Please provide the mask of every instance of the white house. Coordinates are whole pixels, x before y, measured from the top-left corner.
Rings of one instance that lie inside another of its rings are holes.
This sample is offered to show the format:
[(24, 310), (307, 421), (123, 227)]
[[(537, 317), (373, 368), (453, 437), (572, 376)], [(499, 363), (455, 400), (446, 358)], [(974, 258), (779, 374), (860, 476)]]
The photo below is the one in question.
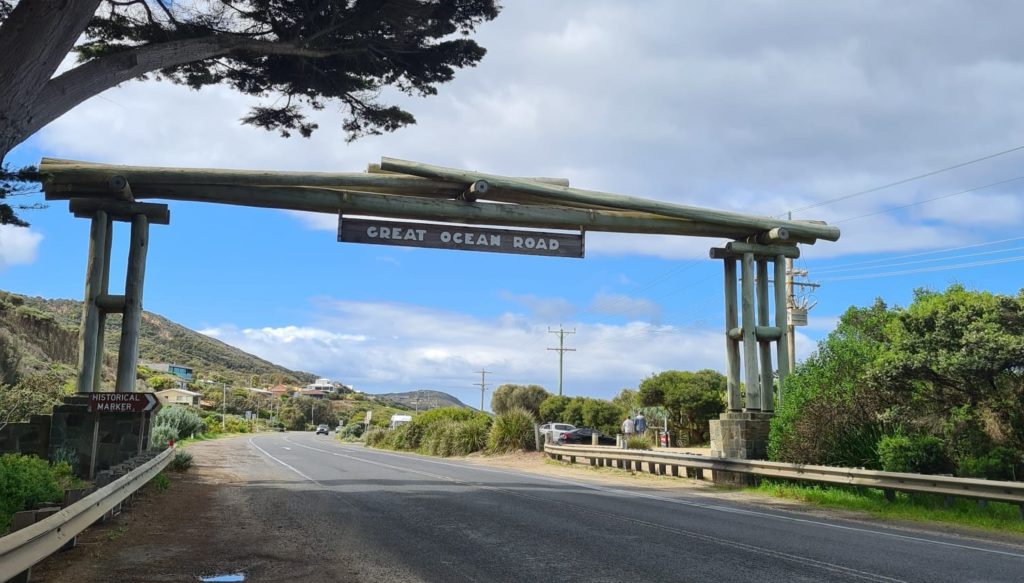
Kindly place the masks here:
[(173, 388), (160, 391), (155, 393), (162, 406), (181, 405), (198, 407), (200, 404), (201, 393), (191, 391), (179, 388)]

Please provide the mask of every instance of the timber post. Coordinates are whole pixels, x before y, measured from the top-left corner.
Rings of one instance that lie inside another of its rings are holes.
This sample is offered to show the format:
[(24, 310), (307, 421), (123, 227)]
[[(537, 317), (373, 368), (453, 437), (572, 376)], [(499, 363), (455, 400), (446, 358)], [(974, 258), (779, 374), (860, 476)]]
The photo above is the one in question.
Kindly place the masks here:
[[(711, 248), (710, 258), (723, 260), (727, 370), (727, 411), (711, 423), (712, 455), (740, 459), (762, 459), (766, 457), (767, 438), (775, 405), (776, 377), (780, 388), (777, 402), (782, 403), (781, 388), (790, 371), (788, 321), (785, 280), (787, 258), (799, 257), (799, 249), (785, 238), (785, 232), (771, 237), (767, 244), (739, 241), (728, 243), (725, 248)], [(743, 476), (719, 472), (725, 482), (743, 481)], [(772, 341), (776, 343), (777, 375), (773, 369)], [(743, 393), (739, 391), (741, 377), (740, 342), (742, 346)], [(737, 317), (737, 286), (739, 291), (740, 317)], [(739, 284), (737, 285), (737, 262), (740, 263)]]
[[(110, 183), (117, 200), (89, 198), (72, 198), (69, 207), (77, 218), (91, 218), (90, 239), (82, 319), (79, 341), (79, 370), (77, 388), (78, 393), (99, 392), (103, 361), (106, 317), (112, 313), (124, 313), (121, 333), (115, 390), (119, 392), (134, 392), (138, 355), (138, 337), (142, 312), (142, 296), (148, 240), (149, 224), (169, 224), (169, 210), (166, 204), (138, 203), (131, 200), (130, 188), (125, 180)], [(112, 247), (114, 221), (131, 223), (130, 245), (124, 296), (109, 294), (110, 263)]]
[(102, 361), (102, 343), (97, 342), (99, 332), (102, 328), (102, 311), (97, 302), (98, 297), (107, 293), (103, 287), (104, 273), (109, 273), (109, 256), (106, 252), (111, 238), (112, 224), (105, 211), (97, 211), (92, 217), (90, 231), (90, 239), (83, 307), (79, 337), (79, 374), (77, 384), (78, 392), (92, 392), (96, 389), (97, 367)]

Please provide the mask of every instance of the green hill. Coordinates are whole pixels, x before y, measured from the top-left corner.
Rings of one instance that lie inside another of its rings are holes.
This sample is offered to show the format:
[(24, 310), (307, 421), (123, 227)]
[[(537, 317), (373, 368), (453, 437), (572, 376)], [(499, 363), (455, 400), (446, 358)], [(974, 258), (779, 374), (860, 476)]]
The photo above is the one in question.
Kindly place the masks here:
[[(316, 377), (310, 373), (291, 370), (254, 356), (220, 341), (198, 333), (151, 312), (144, 312), (140, 334), (140, 361), (165, 362), (189, 366), (205, 378), (217, 377), (240, 384), (248, 384), (253, 375), (265, 375), (263, 383), (307, 384), (314, 381)], [(77, 362), (78, 331), (82, 307), (82, 302), (59, 299), (53, 300), (26, 296), (0, 291), (0, 332), (21, 356), (20, 371), (24, 373), (53, 371), (69, 379), (74, 378)], [(121, 315), (113, 315), (107, 318), (105, 337), (105, 358), (103, 374), (103, 388), (113, 385), (121, 322)]]
[(375, 398), (380, 401), (396, 403), (409, 409), (424, 410), (445, 407), (453, 407), (470, 408), (455, 397), (447, 393), (431, 390), (420, 390), (401, 393), (373, 394)]

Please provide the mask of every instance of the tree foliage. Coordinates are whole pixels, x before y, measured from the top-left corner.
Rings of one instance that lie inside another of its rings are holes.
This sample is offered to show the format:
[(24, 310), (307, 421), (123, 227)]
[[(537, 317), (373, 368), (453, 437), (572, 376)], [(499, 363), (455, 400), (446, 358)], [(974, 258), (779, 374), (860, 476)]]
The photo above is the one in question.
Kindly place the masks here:
[[(81, 0), (70, 3), (58, 0), (0, 1), (0, 105), (0, 162), (14, 146), (85, 100), (125, 81), (152, 76), (196, 89), (219, 84), (262, 100), (241, 121), (289, 136), (293, 131), (308, 137), (318, 126), (308, 114), (334, 106), (341, 111), (341, 126), (350, 139), (392, 131), (416, 121), (411, 113), (381, 100), (383, 90), (390, 87), (412, 95), (436, 95), (438, 86), (453, 79), (455, 70), (476, 65), (486, 51), (469, 37), (479, 24), (498, 16), (497, 0), (392, 0), (387, 2), (335, 0), (212, 0), (204, 2), (173, 2), (169, 0)], [(69, 51), (78, 57), (78, 66), (55, 75)], [(10, 206), (0, 202), (0, 219), (18, 223)]]
[(536, 417), (540, 415), (540, 405), (551, 395), (547, 390), (538, 385), (503, 384), (494, 391), (491, 405), (492, 411), (496, 414), (500, 414), (515, 408), (520, 408), (528, 411)]
[(668, 411), (670, 432), (682, 435), (688, 444), (705, 443), (709, 437), (709, 421), (719, 415), (725, 408), (724, 397), (726, 386), (726, 378), (715, 370), (705, 369), (695, 372), (671, 370), (654, 375), (643, 380), (639, 387), (639, 396), (641, 404), (645, 406), (662, 406)]
[(540, 419), (544, 422), (552, 421), (572, 424), (578, 427), (591, 427), (607, 434), (615, 434), (624, 417), (628, 412), (619, 405), (610, 401), (585, 397), (570, 397), (551, 395), (540, 404)]
[[(929, 460), (950, 460), (958, 474), (987, 473), (994, 460), (1010, 459), (1019, 467), (1024, 444), (1024, 292), (1011, 296), (968, 290), (956, 284), (942, 292), (918, 290), (908, 308), (890, 308), (880, 301), (868, 308), (852, 308), (843, 315), (837, 328), (819, 344), (818, 351), (786, 380), (783, 404), (772, 423), (769, 454), (774, 459), (807, 463), (839, 463), (899, 467), (913, 465), (933, 469), (943, 465)], [(928, 444), (927, 456), (918, 450), (918, 444)], [(942, 456), (934, 452), (941, 442)], [(1006, 473), (1018, 475), (1016, 466)]]

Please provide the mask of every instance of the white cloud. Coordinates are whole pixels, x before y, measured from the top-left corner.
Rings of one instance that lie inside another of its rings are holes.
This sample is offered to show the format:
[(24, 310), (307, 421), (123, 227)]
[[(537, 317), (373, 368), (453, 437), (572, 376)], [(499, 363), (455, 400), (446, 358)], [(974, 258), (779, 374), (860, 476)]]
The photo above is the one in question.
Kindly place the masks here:
[(592, 312), (602, 314), (623, 315), (633, 319), (641, 319), (655, 323), (660, 321), (662, 313), (661, 306), (651, 300), (633, 297), (623, 294), (602, 293), (596, 295), (589, 309)]
[(523, 306), (530, 310), (530, 315), (535, 319), (543, 321), (561, 321), (572, 317), (577, 310), (571, 302), (562, 298), (544, 298), (529, 294), (518, 295), (505, 291), (500, 294), (501, 299)]
[[(240, 329), (229, 324), (205, 329), (204, 333), (262, 357), (292, 368), (312, 371), (371, 392), (433, 388), (449, 391), (468, 402), (475, 402), (471, 389), (475, 371), (483, 367), (493, 371), (492, 382), (538, 383), (551, 389), (557, 386), (558, 360), (553, 352), (546, 350), (551, 344), (546, 322), (512, 312), (490, 319), (402, 304), (339, 301), (323, 298), (316, 302), (317, 317), (309, 325), (274, 328)], [(634, 322), (619, 326), (567, 323), (576, 328), (576, 334), (567, 338), (567, 346), (577, 349), (565, 356), (565, 384), (567, 393), (610, 397), (623, 387), (634, 386), (648, 375), (667, 369), (723, 368), (721, 331), (685, 329)]]
[[(518, 0), (476, 35), (489, 52), (479, 67), (463, 71), (435, 97), (421, 99), (386, 93), (386, 97), (410, 109), (420, 122), (395, 134), (345, 144), (333, 108), (314, 115), (322, 129), (312, 139), (285, 139), (237, 123), (253, 100), (221, 87), (196, 92), (166, 83), (129, 83), (81, 106), (43, 131), (38, 143), (61, 156), (128, 163), (320, 170), (360, 170), (383, 154), (513, 175), (562, 175), (581, 186), (715, 208), (770, 215), (962, 161), (1017, 144), (1024, 128), (1024, 39), (1011, 24), (1024, 17), (1024, 6), (981, 7), (968, 3), (909, 4), (896, 10), (880, 0), (818, 3), (800, 8), (779, 3), (685, 3), (657, 0), (627, 6), (611, 0), (544, 1)], [(820, 243), (812, 253), (820, 256), (930, 248), (973, 242), (978, 220), (1007, 232), (1024, 214), (1010, 185), (901, 212), (845, 223), (840, 243)], [(1010, 155), (952, 173), (800, 213), (797, 217), (836, 221), (1016, 176), (1020, 155)], [(602, 255), (702, 256), (716, 240), (591, 234), (587, 250)], [(334, 216), (301, 216), (312, 228), (335, 229)]]
[(28, 228), (16, 227), (8, 225), (0, 225), (0, 272), (14, 265), (25, 265), (33, 263), (36, 259), (39, 245), (43, 239), (43, 235)]

